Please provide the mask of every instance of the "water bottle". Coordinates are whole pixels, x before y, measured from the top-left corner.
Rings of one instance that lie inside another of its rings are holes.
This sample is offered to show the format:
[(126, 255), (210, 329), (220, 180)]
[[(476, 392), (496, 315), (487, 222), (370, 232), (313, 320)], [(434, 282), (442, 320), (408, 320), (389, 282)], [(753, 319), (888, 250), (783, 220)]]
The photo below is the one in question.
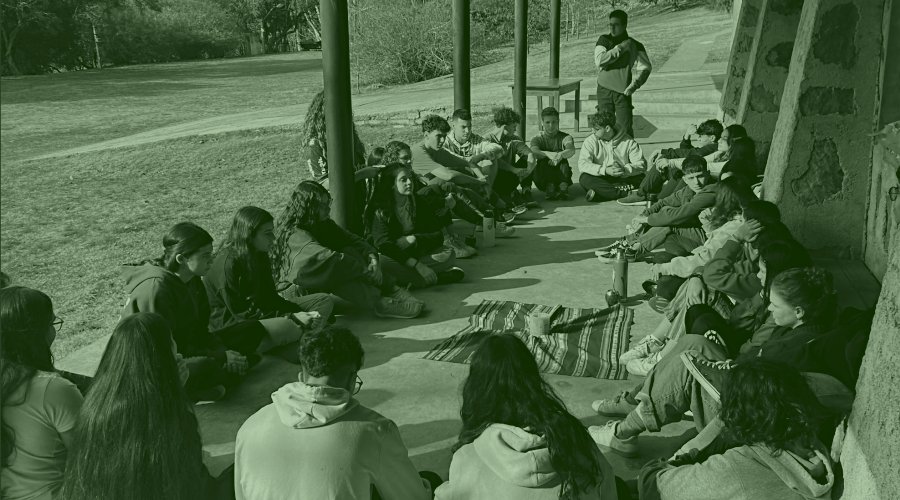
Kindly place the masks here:
[(495, 246), (495, 223), (493, 210), (486, 210), (483, 217), (483, 235), (482, 246), (486, 248)]
[(613, 264), (614, 275), (613, 278), (613, 290), (619, 295), (620, 299), (624, 301), (628, 296), (627, 292), (628, 272), (628, 262), (625, 253), (625, 247), (620, 247), (617, 251), (616, 258)]

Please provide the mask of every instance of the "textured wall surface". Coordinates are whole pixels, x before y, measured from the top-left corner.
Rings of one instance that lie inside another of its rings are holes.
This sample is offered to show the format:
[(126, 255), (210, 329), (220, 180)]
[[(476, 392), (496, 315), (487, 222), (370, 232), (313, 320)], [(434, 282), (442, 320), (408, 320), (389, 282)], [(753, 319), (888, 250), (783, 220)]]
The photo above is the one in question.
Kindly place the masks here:
[[(737, 111), (742, 99), (742, 93), (744, 89), (744, 80), (747, 74), (750, 55), (753, 47), (756, 30), (764, 0), (744, 0), (740, 5), (740, 11), (736, 15), (734, 10), (732, 14), (737, 16), (732, 42), (730, 57), (720, 103), (723, 122), (727, 125), (736, 122)], [(734, 8), (738, 8), (737, 1)]]
[[(738, 97), (738, 101), (734, 113), (735, 121), (744, 125), (750, 136), (756, 141), (758, 157), (761, 166), (765, 163), (779, 114), (785, 83), (787, 79), (802, 9), (804, 4), (804, 0), (763, 0), (760, 6), (750, 51), (746, 58), (746, 70), (743, 76), (742, 88), (737, 96), (733, 90), (730, 98)], [(732, 68), (740, 61), (732, 61)], [(728, 96), (726, 87), (723, 97)], [(729, 68), (729, 72), (737, 70)]]
[(765, 174), (764, 197), (779, 204), (788, 225), (804, 245), (843, 258), (861, 258), (866, 229), (867, 201), (871, 190), (873, 137), (877, 124), (884, 45), (883, 19), (886, 0), (869, 0), (862, 2), (847, 0), (807, 0), (804, 4), (793, 48), (789, 74), (784, 86)]
[(857, 394), (850, 419), (841, 460), (844, 472), (844, 489), (841, 500), (895, 500), (900, 498), (900, 232), (895, 231), (892, 244), (892, 250), (879, 301), (857, 388)]
[(900, 168), (900, 120), (885, 127), (876, 137), (876, 142), (873, 154), (873, 178), (869, 198), (866, 233), (865, 262), (867, 266), (877, 278), (881, 279), (886, 272), (891, 240), (894, 234), (900, 233), (900, 210), (893, 210), (888, 194), (890, 188), (898, 185), (897, 173)]

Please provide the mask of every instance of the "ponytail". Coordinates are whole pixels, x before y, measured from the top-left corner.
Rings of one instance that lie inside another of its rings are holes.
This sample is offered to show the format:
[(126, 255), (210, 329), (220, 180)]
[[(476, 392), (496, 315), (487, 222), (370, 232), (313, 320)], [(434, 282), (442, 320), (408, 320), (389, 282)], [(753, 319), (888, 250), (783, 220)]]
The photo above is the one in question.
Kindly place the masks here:
[(816, 267), (790, 269), (777, 275), (772, 282), (772, 286), (789, 305), (802, 308), (804, 312), (803, 322), (827, 326), (835, 320), (837, 304), (832, 275), (829, 271)]

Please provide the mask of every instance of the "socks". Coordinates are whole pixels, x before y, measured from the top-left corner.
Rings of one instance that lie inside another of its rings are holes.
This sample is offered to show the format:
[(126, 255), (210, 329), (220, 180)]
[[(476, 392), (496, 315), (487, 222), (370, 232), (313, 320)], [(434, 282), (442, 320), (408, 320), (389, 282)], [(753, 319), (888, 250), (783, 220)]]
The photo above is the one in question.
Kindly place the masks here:
[(636, 436), (646, 430), (645, 426), (639, 415), (636, 408), (628, 414), (624, 420), (617, 425), (615, 433), (615, 437), (620, 440), (626, 440)]

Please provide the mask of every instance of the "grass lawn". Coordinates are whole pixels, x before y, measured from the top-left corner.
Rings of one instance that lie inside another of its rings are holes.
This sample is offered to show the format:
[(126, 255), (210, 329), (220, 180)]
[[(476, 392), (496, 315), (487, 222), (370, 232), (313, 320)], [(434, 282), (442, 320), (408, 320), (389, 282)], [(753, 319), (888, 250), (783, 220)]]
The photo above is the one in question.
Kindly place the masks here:
[[(65, 327), (53, 346), (56, 357), (61, 357), (111, 332), (126, 298), (119, 266), (162, 254), (162, 236), (176, 221), (191, 220), (205, 228), (218, 240), (223, 237), (237, 208), (251, 204), (267, 209), (277, 217), (295, 185), (308, 177), (307, 168), (298, 161), (298, 128), (283, 127), (173, 140), (46, 160), (7, 163), (0, 172), (2, 268), (18, 284), (46, 291), (53, 299), (57, 314), (65, 320)], [(421, 136), (416, 127), (379, 127), (361, 126), (357, 129), (369, 149), (395, 139), (411, 143)], [(481, 131), (487, 124), (487, 116), (476, 116), (476, 127)]]
[[(305, 178), (306, 168), (299, 163), (298, 127), (277, 127), (178, 139), (37, 161), (27, 158), (193, 120), (304, 103), (321, 88), (320, 52), (235, 59), (139, 66), (21, 78), (4, 78), (0, 87), (0, 162), (0, 249), (3, 269), (17, 283), (49, 292), (66, 324), (53, 349), (59, 358), (111, 332), (125, 298), (119, 265), (160, 255), (162, 235), (174, 223), (188, 219), (198, 223), (220, 240), (237, 208), (250, 204), (269, 209), (276, 216), (296, 183)], [(631, 34), (645, 43), (656, 68), (678, 47), (677, 40), (700, 30), (722, 30), (731, 22), (727, 14), (698, 9), (632, 20)], [(565, 76), (584, 76), (591, 73), (594, 36), (563, 42), (560, 73)], [(359, 127), (360, 135), (370, 148), (396, 138), (414, 143), (420, 136), (417, 127)], [(508, 60), (473, 70), (473, 81), (506, 85), (512, 78), (511, 47)], [(528, 71), (534, 75), (546, 74), (546, 45), (532, 47)], [(475, 131), (487, 128), (488, 116), (476, 115)]]

